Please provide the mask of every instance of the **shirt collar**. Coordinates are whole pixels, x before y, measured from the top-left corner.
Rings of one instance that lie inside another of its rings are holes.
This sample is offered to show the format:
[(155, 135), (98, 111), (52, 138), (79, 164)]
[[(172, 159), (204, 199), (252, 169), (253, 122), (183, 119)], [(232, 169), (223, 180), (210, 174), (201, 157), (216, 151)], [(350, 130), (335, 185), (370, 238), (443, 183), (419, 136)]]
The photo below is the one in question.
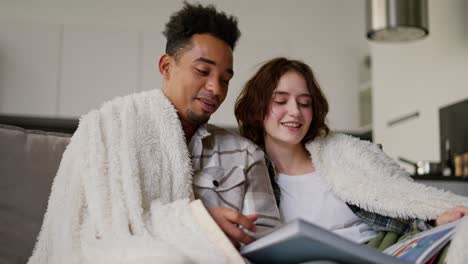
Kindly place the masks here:
[(208, 124), (206, 123), (200, 126), (199, 127), (195, 133), (195, 136), (200, 138), (203, 139), (211, 135), (211, 134), (208, 130)]
[(199, 126), (191, 138), (190, 143), (189, 141), (188, 148), (189, 152), (193, 155), (200, 155), (201, 153), (197, 153), (195, 152), (200, 152), (202, 149), (202, 143), (203, 139), (208, 137), (212, 134), (208, 131), (207, 126), (207, 124), (202, 124), (204, 125)]

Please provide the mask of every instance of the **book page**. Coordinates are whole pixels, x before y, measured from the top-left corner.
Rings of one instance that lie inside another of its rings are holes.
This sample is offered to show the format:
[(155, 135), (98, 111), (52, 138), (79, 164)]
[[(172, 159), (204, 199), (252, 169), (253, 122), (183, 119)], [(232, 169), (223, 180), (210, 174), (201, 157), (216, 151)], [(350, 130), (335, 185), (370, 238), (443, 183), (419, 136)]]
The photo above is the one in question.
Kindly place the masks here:
[(434, 255), (450, 240), (455, 230), (456, 225), (460, 222), (458, 221), (439, 226), (429, 230), (424, 231), (395, 244), (382, 252), (414, 263), (424, 263), (430, 259)]
[(408, 264), (408, 262), (402, 260), (383, 253), (377, 249), (353, 242), (330, 231), (315, 225), (302, 219), (296, 219), (276, 228), (269, 234), (248, 245), (244, 246), (241, 250), (242, 255), (254, 263), (285, 264), (290, 264), (303, 263), (309, 261), (334, 261), (335, 263), (384, 264)]

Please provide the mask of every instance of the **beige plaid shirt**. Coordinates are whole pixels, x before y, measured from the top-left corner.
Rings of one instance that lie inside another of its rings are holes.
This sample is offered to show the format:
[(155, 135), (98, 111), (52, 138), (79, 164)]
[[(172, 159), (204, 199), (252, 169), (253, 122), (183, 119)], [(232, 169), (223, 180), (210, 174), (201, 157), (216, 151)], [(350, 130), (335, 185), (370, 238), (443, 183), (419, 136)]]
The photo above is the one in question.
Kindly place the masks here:
[(192, 163), (194, 174), (193, 182), (195, 197), (201, 199), (206, 207), (225, 207), (237, 210), (244, 214), (257, 214), (259, 217), (256, 223), (258, 232), (275, 226), (280, 223), (279, 213), (265, 163), (263, 151), (249, 140), (230, 132), (212, 125), (205, 124), (198, 129), (190, 141), (189, 150), (192, 156)]

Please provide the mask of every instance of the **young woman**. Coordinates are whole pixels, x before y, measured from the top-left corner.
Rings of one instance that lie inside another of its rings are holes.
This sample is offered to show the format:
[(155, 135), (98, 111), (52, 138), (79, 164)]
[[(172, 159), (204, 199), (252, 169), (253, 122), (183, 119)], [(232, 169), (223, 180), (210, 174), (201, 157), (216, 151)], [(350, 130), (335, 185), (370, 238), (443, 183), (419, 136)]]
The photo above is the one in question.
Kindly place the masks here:
[(365, 243), (377, 236), (378, 231), (390, 231), (402, 234), (418, 229), (425, 229), (430, 227), (427, 223), (437, 225), (453, 221), (468, 213), (468, 208), (459, 206), (468, 206), (467, 198), (420, 184), (414, 182), (400, 166), (381, 151), (375, 144), (342, 134), (330, 132), (325, 120), (328, 110), (328, 104), (309, 66), (299, 61), (282, 58), (276, 58), (264, 64), (254, 76), (247, 82), (236, 103), (235, 114), (240, 127), (241, 134), (264, 148), (270, 168), (271, 179), (283, 221), (288, 221), (300, 217), (334, 232), (358, 243)]

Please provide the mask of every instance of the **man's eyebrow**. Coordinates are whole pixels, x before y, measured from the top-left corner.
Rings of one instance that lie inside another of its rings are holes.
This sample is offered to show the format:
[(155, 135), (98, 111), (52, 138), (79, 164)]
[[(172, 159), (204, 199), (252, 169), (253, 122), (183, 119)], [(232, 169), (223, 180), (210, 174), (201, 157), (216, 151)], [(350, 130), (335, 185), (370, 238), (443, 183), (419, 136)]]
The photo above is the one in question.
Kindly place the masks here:
[[(200, 57), (193, 61), (196, 62), (202, 62), (216, 66), (217, 65), (215, 61), (202, 57)], [(225, 71), (231, 75), (234, 75), (234, 72), (232, 68), (227, 68)]]

